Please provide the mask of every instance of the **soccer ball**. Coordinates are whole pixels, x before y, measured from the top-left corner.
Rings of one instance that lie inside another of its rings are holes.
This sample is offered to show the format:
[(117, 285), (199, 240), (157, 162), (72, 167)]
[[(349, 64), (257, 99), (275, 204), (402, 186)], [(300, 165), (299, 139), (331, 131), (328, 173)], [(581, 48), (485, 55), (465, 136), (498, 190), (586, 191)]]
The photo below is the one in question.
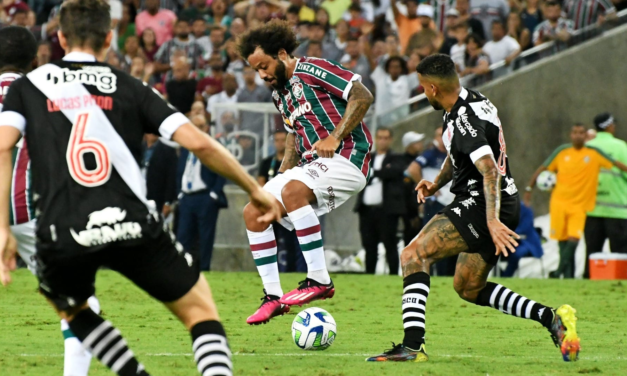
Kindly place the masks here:
[(536, 180), (536, 184), (538, 188), (542, 191), (549, 191), (553, 189), (557, 181), (556, 174), (550, 171), (546, 170), (541, 172)]
[(333, 344), (337, 333), (335, 319), (325, 310), (320, 308), (312, 307), (304, 310), (297, 315), (294, 320), (292, 326), (292, 336), (295, 344), (302, 349), (307, 350), (325, 350)]

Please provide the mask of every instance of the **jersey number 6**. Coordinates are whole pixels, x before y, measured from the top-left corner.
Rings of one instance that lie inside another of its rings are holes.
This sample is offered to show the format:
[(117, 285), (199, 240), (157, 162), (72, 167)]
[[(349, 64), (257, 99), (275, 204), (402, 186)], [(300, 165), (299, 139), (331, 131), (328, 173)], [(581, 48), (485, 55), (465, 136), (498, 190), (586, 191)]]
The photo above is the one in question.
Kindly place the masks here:
[[(66, 156), (71, 176), (78, 183), (87, 187), (96, 187), (105, 183), (109, 180), (112, 168), (107, 147), (102, 143), (96, 139), (84, 137), (89, 124), (90, 113), (79, 113), (75, 124), (73, 124)], [(91, 153), (95, 156), (96, 168), (91, 170), (86, 169), (83, 157), (87, 153)]]

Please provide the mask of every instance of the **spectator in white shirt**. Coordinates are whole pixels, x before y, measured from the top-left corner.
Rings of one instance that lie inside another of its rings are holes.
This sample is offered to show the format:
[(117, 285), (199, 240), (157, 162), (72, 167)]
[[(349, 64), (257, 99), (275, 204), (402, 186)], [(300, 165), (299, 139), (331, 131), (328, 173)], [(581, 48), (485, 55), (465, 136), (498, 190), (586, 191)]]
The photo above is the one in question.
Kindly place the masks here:
[(466, 40), (469, 34), (470, 29), (468, 23), (465, 21), (455, 25), (451, 28), (453, 34), (457, 40), (457, 43), (451, 47), (450, 52), (451, 58), (455, 64), (458, 72), (462, 72), (465, 68), (466, 48)]
[(192, 30), (195, 40), (195, 42), (201, 46), (205, 52), (204, 60), (208, 60), (212, 50), (213, 50), (213, 47), (209, 37), (207, 34), (207, 26), (206, 22), (204, 18), (199, 18), (194, 20), (192, 26)]
[(498, 19), (492, 22), (492, 34), (493, 40), (485, 44), (482, 51), (488, 55), (492, 64), (497, 63), (504, 60), (506, 65), (508, 65), (521, 53), (521, 48), (519, 44), (515, 39), (508, 35), (506, 35), (506, 29), (504, 23)]
[[(215, 131), (216, 137), (237, 130), (236, 122), (239, 116), (236, 108), (225, 108), (216, 106), (219, 104), (229, 103), (233, 104), (237, 103), (237, 90), (238, 88), (237, 81), (234, 75), (230, 74), (224, 74), (222, 81), (223, 91), (217, 94), (212, 95), (209, 99), (207, 107), (207, 111), (210, 115), (211, 122), (215, 124)], [(226, 118), (234, 121), (229, 121), (228, 125), (223, 123)]]
[(111, 28), (113, 32), (113, 37), (111, 43), (111, 48), (118, 50), (118, 41), (117, 43), (118, 35), (118, 27), (119, 23), (122, 18), (122, 10), (123, 12), (122, 3), (120, 0), (107, 0), (110, 6)]
[(417, 73), (413, 70), (409, 71), (408, 64), (401, 56), (393, 56), (388, 59), (384, 68), (377, 66), (371, 75), (376, 90), (375, 109), (375, 113), (378, 116), (379, 124), (384, 126), (390, 124), (403, 118), (409, 114), (409, 107), (406, 103), (410, 99), (412, 90), (418, 87), (419, 83)]

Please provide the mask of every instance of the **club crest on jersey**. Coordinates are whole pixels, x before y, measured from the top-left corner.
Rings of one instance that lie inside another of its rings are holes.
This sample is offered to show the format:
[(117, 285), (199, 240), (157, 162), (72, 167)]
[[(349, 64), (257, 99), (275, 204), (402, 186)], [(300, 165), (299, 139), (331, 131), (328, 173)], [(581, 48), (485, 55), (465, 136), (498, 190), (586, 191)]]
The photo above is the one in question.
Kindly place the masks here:
[[(477, 137), (477, 133), (476, 129), (474, 129), (468, 120), (468, 115), (466, 112), (466, 108), (465, 106), (461, 106), (458, 111), (458, 117), (456, 120), (456, 126), (464, 136), (466, 133), (464, 127), (468, 130), (472, 137)], [(462, 125), (463, 122), (463, 127)]]
[(77, 70), (72, 70), (65, 68), (59, 70), (53, 73), (48, 73), (47, 80), (56, 85), (60, 85), (74, 83), (80, 83), (86, 85), (96, 86), (98, 90), (104, 93), (114, 93), (117, 89), (117, 78), (115, 74), (111, 72), (110, 68), (97, 66), (85, 66), (81, 69)]
[(302, 84), (299, 82), (292, 85), (292, 91), (294, 95), (297, 99), (301, 99), (303, 94), (303, 89), (304, 91)]
[(70, 230), (73, 239), (79, 244), (85, 247), (89, 247), (124, 240), (137, 239), (142, 237), (142, 229), (139, 223), (135, 222), (122, 222), (126, 216), (126, 211), (116, 207), (108, 207), (98, 211), (92, 212), (88, 217), (88, 222), (85, 229), (77, 233), (72, 227)]
[(312, 107), (310, 103), (306, 102), (302, 104), (292, 112), (289, 118), (290, 124), (293, 125), (295, 120), (306, 113), (312, 111)]

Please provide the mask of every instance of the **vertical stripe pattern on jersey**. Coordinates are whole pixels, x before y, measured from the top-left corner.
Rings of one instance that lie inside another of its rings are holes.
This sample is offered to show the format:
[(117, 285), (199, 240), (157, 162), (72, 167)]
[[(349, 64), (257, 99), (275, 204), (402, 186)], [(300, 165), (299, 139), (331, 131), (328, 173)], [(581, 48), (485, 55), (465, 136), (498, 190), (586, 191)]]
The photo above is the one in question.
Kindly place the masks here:
[(14, 225), (25, 223), (31, 220), (31, 203), (29, 202), (30, 196), (30, 160), (25, 140), (22, 146), (14, 154), (13, 174), (11, 188), (11, 211), (12, 220), (11, 224)]
[[(297, 150), (302, 157), (301, 164), (309, 162), (318, 157), (308, 152), (316, 141), (326, 138), (331, 134), (342, 119), (345, 112), (347, 102), (343, 98), (349, 88), (349, 84), (360, 77), (333, 62), (321, 59), (309, 58), (301, 58), (290, 81), (286, 84), (285, 89), (275, 91), (273, 97), (275, 105), (282, 114), (287, 124), (297, 135)], [(347, 136), (342, 140), (336, 152), (359, 168), (365, 176), (369, 177), (369, 153), (372, 143), (372, 139), (366, 125), (362, 122)]]

